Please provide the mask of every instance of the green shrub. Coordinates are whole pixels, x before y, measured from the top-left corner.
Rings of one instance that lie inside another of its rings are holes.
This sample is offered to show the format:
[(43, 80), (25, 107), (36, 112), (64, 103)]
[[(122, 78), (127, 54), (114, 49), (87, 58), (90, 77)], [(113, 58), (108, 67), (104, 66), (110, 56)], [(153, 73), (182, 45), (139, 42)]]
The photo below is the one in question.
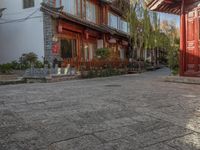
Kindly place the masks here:
[(109, 57), (110, 53), (108, 48), (101, 48), (96, 50), (96, 54), (98, 58), (105, 59)]
[(30, 53), (26, 53), (22, 54), (22, 56), (20, 58), (21, 63), (24, 64), (35, 64), (37, 62), (38, 58), (38, 57), (35, 53), (31, 52)]
[(12, 64), (11, 63), (7, 63), (5, 64), (1, 64), (0, 67), (0, 72), (4, 74), (11, 73), (12, 71)]
[(44, 68), (44, 66), (43, 62), (42, 62), (38, 60), (37, 60), (34, 65), (35, 68)]
[(86, 76), (83, 76), (83, 78), (89, 78), (102, 77), (106, 77), (118, 75), (124, 74), (117, 69), (109, 68), (106, 69), (100, 70), (89, 70)]
[(16, 61), (12, 61), (11, 64), (13, 70), (21, 70), (22, 69), (22, 65), (19, 63), (21, 62), (19, 62), (15, 60)]
[(22, 55), (19, 59), (19, 61), (16, 60), (11, 62), (11, 63), (4, 64), (0, 65), (0, 72), (3, 73), (9, 73), (13, 70), (25, 70), (31, 67), (31, 63), (32, 65), (33, 63), (34, 67), (39, 68), (43, 68), (44, 66), (44, 64), (40, 61), (38, 60), (37, 55), (32, 52), (27, 54), (22, 54)]
[(40, 60), (39, 62), (38, 57), (35, 53), (32, 52), (23, 54), (22, 55), (19, 59), (19, 63), (20, 69), (25, 70), (31, 67), (32, 63), (33, 64), (35, 68), (43, 68), (44, 66), (44, 65)]
[(179, 47), (178, 46), (176, 47), (172, 47), (172, 48), (168, 50), (168, 65), (171, 70), (173, 74), (178, 74), (179, 66), (179, 58), (178, 60), (179, 56), (178, 58), (179, 54)]

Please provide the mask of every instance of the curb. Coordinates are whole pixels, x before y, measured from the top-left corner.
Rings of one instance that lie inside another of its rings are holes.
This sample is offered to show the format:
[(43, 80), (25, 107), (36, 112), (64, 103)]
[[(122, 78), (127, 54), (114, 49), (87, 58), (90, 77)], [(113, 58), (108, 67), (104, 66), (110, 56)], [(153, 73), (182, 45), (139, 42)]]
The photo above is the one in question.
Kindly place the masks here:
[(0, 87), (1, 85), (5, 85), (18, 84), (24, 84), (26, 82), (23, 80), (9, 80), (7, 81), (0, 81)]
[(173, 76), (166, 76), (168, 77), (164, 77), (164, 81), (167, 82), (181, 83), (188, 84), (195, 84), (200, 85), (200, 78), (194, 77), (187, 77)]

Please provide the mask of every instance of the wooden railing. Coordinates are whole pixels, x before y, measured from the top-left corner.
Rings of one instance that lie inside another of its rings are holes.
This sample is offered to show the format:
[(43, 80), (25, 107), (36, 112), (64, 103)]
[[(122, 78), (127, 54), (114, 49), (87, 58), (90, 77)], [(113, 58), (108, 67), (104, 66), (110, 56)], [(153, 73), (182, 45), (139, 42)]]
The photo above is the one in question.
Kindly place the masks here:
[(62, 67), (66, 67), (69, 63), (71, 67), (79, 68), (81, 70), (90, 70), (97, 69), (114, 68), (126, 68), (129, 63), (128, 60), (99, 60), (85, 61), (81, 61), (74, 59), (65, 59), (62, 63)]

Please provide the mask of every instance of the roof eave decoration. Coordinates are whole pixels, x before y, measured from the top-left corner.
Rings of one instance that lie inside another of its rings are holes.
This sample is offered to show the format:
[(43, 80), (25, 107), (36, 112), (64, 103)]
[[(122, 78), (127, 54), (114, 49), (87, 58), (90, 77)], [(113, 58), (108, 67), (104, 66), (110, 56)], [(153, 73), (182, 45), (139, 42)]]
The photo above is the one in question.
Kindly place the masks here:
[(146, 1), (147, 6), (150, 10), (155, 11), (161, 12), (174, 14), (179, 15), (180, 15), (181, 9), (181, 0), (152, 0), (150, 1)]

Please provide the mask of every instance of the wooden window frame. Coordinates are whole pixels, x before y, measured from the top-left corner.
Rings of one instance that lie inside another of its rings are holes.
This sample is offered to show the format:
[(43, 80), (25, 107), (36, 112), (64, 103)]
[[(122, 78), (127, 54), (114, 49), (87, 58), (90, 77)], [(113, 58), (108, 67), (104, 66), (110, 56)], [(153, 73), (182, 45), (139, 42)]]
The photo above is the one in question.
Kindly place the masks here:
[[(120, 25), (121, 27), (120, 23), (120, 19), (121, 19), (119, 15), (116, 14), (111, 11), (108, 11), (108, 26), (115, 29), (120, 30)], [(111, 13), (112, 15), (117, 17), (117, 28), (116, 28), (112, 26), (111, 25), (110, 21), (111, 23), (110, 18), (110, 17)]]
[(56, 1), (59, 1), (60, 5), (59, 7), (63, 6), (62, 5), (62, 0), (49, 0), (50, 5), (52, 3), (54, 7), (57, 7), (57, 5)]
[[(84, 19), (93, 23), (99, 24), (99, 16), (98, 15), (99, 9), (98, 5), (94, 2), (90, 0), (84, 0), (84, 11), (85, 9), (84, 13), (85, 17)], [(87, 19), (87, 14), (86, 16), (87, 11), (86, 8), (87, 8), (86, 4), (87, 2), (94, 5), (95, 7), (95, 22)], [(83, 12), (82, 11), (82, 13), (83, 13)]]
[[(25, 9), (31, 8), (35, 7), (35, 0), (30, 1), (26, 0), (21, 1), (24, 3), (22, 4), (23, 6), (22, 5), (23, 9)], [(27, 2), (28, 4), (28, 5), (26, 4)], [(30, 3), (28, 3), (28, 2), (29, 2)], [(26, 7), (26, 5), (27, 5), (27, 6)]]
[[(73, 15), (77, 16), (81, 18), (83, 17), (83, 2), (84, 0), (75, 0), (76, 10), (75, 10), (75, 14), (72, 14)], [(64, 0), (60, 0), (61, 7), (63, 5), (63, 2)], [(54, 1), (54, 6), (56, 6), (56, 0), (53, 0)], [(80, 8), (80, 13), (79, 13), (79, 8)], [(78, 4), (80, 4), (80, 6)], [(67, 13), (69, 13), (68, 11)], [(79, 2), (81, 2), (79, 3)], [(71, 13), (70, 14), (71, 14)]]
[[(200, 45), (200, 42), (200, 8), (198, 8), (197, 11), (197, 18), (198, 26), (197, 24), (198, 28), (198, 39)], [(199, 48), (200, 46), (199, 44)]]

